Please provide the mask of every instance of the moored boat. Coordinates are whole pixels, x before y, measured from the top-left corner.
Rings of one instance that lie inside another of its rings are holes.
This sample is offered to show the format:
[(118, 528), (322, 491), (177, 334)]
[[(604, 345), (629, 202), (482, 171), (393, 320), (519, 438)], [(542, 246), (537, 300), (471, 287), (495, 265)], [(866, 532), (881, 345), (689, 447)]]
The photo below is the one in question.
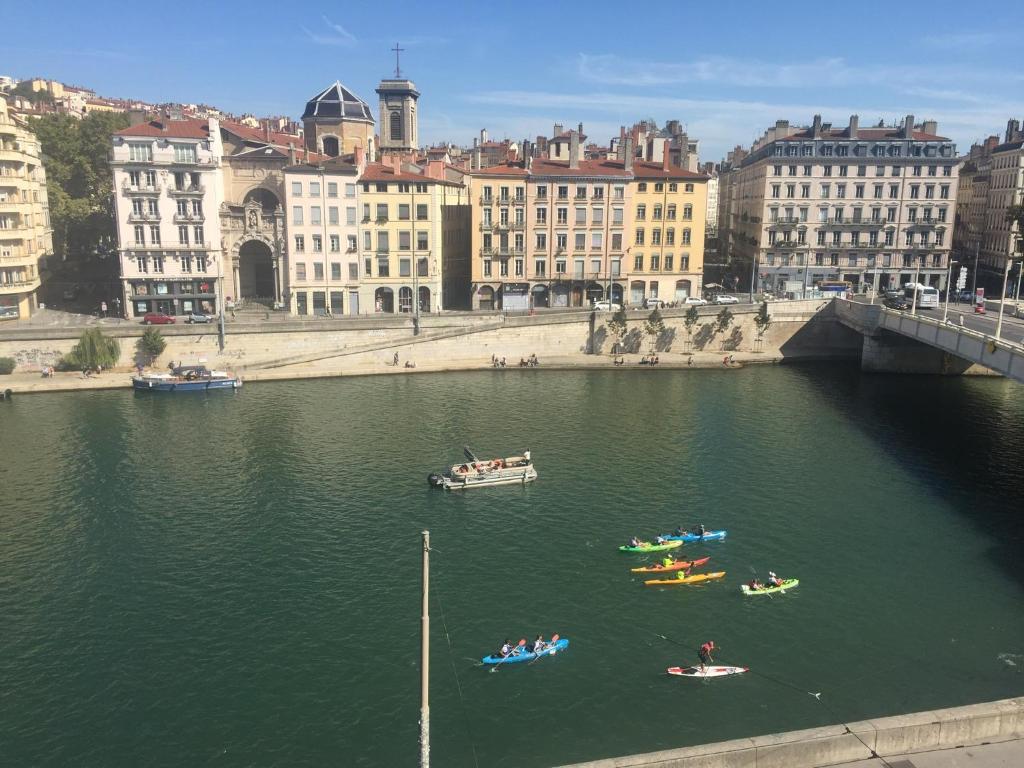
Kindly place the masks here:
[(203, 366), (179, 366), (172, 369), (170, 373), (145, 373), (132, 377), (133, 388), (137, 391), (155, 391), (168, 392), (191, 391), (205, 391), (213, 389), (239, 389), (242, 385), (241, 378), (231, 372), (211, 370)]
[(451, 490), (510, 484), (523, 484), (537, 479), (537, 473), (533, 465), (530, 451), (525, 451), (522, 455), (488, 460), (480, 460), (466, 447), (464, 451), (468, 461), (451, 467), (439, 473), (431, 473), (428, 477), (428, 483), (435, 487)]

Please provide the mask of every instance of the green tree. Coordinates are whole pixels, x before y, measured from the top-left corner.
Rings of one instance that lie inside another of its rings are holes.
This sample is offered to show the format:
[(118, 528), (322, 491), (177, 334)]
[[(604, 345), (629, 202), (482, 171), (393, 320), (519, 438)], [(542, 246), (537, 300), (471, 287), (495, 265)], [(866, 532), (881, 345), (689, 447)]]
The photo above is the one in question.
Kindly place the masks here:
[(92, 328), (84, 331), (75, 347), (62, 358), (62, 367), (70, 369), (82, 369), (95, 370), (101, 368), (108, 369), (116, 365), (120, 356), (120, 345), (117, 339), (106, 337), (100, 328)]
[(616, 344), (615, 349), (617, 350), (627, 332), (627, 315), (624, 308), (620, 307), (611, 317), (606, 324), (609, 331), (615, 339)]
[(126, 113), (93, 112), (80, 119), (66, 115), (50, 114), (31, 120), (31, 127), (40, 140), (47, 178), (47, 190), (53, 235), (54, 253), (63, 260), (71, 258), (98, 265), (109, 264), (108, 270), (116, 270), (116, 259), (112, 258), (115, 241), (112, 177), (109, 161), (112, 133), (129, 126)]
[(723, 307), (716, 317), (716, 332), (725, 332), (731, 325), (734, 319), (733, 313), (726, 307)]
[(16, 85), (12, 90), (12, 94), (18, 97), (25, 99), (34, 105), (45, 104), (53, 104), (53, 95), (48, 91), (43, 90), (39, 91), (33, 91), (30, 80), (23, 80)]
[(651, 351), (654, 352), (658, 336), (665, 331), (665, 325), (659, 309), (655, 308), (647, 319), (644, 324), (644, 330), (647, 335), (651, 337)]
[(162, 354), (166, 347), (166, 342), (159, 330), (155, 328), (149, 327), (144, 332), (137, 342), (137, 348), (140, 354), (146, 357), (149, 361), (150, 365)]
[(684, 326), (687, 333), (687, 344), (691, 349), (693, 329), (699, 321), (699, 313), (696, 306), (691, 305), (684, 316)]
[(14, 358), (6, 357), (0, 357), (0, 375), (10, 375), (14, 370), (16, 366), (16, 361)]
[(760, 347), (764, 335), (772, 323), (772, 319), (769, 310), (767, 302), (763, 302), (754, 317), (753, 320), (757, 330), (757, 338), (758, 346)]

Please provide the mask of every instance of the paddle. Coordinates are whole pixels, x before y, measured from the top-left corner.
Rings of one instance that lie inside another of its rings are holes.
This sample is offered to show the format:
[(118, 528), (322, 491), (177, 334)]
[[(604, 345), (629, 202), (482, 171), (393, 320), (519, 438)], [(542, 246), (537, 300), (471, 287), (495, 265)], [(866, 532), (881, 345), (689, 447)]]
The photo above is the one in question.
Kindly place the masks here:
[(556, 633), (552, 635), (550, 640), (542, 651), (536, 654), (534, 659), (528, 662), (527, 666), (531, 665), (544, 655), (549, 655), (548, 650), (553, 647), (554, 647), (560, 638), (560, 635)]
[(506, 656), (501, 659), (498, 663), (491, 668), (491, 672), (497, 671), (498, 667), (514, 655), (516, 650), (523, 648), (527, 642), (525, 638), (521, 638), (514, 649)]

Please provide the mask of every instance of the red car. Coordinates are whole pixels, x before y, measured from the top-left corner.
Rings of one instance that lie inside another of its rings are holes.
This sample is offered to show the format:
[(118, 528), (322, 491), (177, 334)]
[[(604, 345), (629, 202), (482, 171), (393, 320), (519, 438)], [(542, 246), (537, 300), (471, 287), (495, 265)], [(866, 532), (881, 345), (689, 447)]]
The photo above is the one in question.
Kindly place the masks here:
[(176, 322), (175, 317), (160, 313), (147, 313), (142, 320), (142, 324), (146, 325), (159, 324), (173, 324)]

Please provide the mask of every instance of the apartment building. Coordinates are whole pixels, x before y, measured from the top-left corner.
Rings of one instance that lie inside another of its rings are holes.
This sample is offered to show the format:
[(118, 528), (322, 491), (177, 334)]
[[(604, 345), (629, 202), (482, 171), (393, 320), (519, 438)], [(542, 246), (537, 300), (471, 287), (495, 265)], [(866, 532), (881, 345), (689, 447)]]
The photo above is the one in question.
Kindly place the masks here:
[(660, 162), (637, 161), (633, 163), (633, 178), (631, 182), (633, 215), (629, 217), (631, 248), (627, 265), (629, 280), (629, 305), (638, 306), (647, 298), (658, 298), (667, 302), (680, 302), (691, 296), (700, 296), (702, 292), (703, 265), (707, 211), (707, 176), (672, 165), (666, 152)]
[(45, 173), (42, 162), (39, 141), (20, 117), (9, 114), (6, 96), (0, 93), (0, 320), (30, 317), (38, 307), (38, 293), (48, 257), (53, 253)]
[(548, 141), (548, 157), (535, 159), (531, 143), (525, 141), (520, 160), (512, 160), (470, 172), (472, 259), (472, 308), (477, 309), (517, 309), (582, 306), (609, 295), (621, 302), (626, 291), (626, 273), (623, 262), (628, 245), (626, 212), (630, 209), (632, 156), (625, 160), (583, 160), (580, 156), (580, 132), (570, 130), (567, 141)]
[(160, 119), (135, 125), (113, 134), (111, 159), (121, 275), (126, 317), (139, 317), (151, 311), (177, 316), (192, 312), (216, 313), (222, 304), (224, 268), (218, 214), (224, 198), (220, 165), (223, 152), (218, 121), (212, 118), (207, 121)]
[(358, 315), (365, 304), (360, 302), (359, 290), (360, 284), (358, 244), (359, 229), (358, 180), (361, 165), (339, 158), (329, 158), (320, 163), (289, 166), (284, 172), (289, 254), (285, 292), (289, 311), (296, 315)]
[(914, 281), (945, 288), (957, 196), (958, 163), (953, 142), (938, 134), (934, 120), (916, 126), (911, 115), (898, 125), (861, 128), (855, 114), (847, 126), (835, 127), (815, 115), (810, 127), (796, 127), (781, 119), (749, 149), (731, 153), (720, 177), (720, 237), (727, 258), (746, 265), (757, 289), (797, 294), (823, 281), (849, 281), (856, 290), (881, 290)]

